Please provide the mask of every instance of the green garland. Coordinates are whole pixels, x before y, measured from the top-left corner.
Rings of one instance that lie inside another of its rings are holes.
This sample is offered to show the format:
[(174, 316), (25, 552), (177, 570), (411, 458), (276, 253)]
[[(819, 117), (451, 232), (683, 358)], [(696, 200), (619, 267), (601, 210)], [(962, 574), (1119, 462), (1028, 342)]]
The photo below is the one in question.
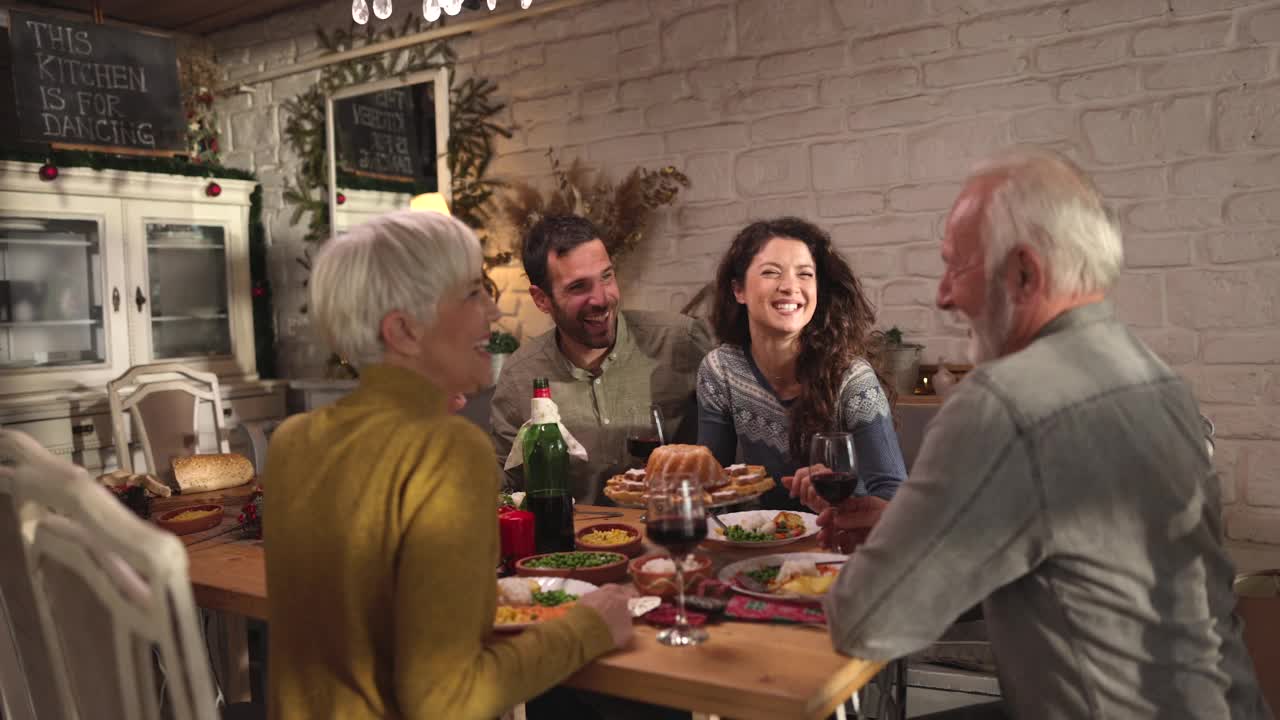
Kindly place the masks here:
[[(307, 215), (305, 241), (319, 244), (330, 237), (327, 188), (328, 184), (325, 133), (325, 98), (338, 89), (391, 77), (452, 66), (457, 58), (446, 40), (414, 45), (377, 55), (325, 66), (319, 82), (301, 94), (283, 103), (287, 118), (284, 129), (285, 140), (302, 161), (297, 177), (285, 183), (284, 200), (295, 207), (291, 222), (297, 224)], [(451, 176), (451, 213), (477, 231), (482, 231), (488, 216), (487, 206), (500, 182), (484, 177), (493, 155), (493, 135), (511, 136), (511, 131), (492, 120), (506, 106), (492, 99), (497, 87), (490, 80), (471, 78), (450, 87), (450, 134), (446, 154)], [(390, 25), (357, 27), (328, 33), (317, 29), (318, 42), (327, 52), (334, 53), (423, 31), (427, 27), (421, 17), (411, 12), (398, 29)], [(434, 190), (420, 185), (360, 177), (340, 171), (338, 179), (339, 188), (414, 193)], [(306, 268), (309, 264), (309, 256), (298, 260)]]
[(0, 147), (0, 160), (27, 162), (42, 164), (47, 162), (59, 167), (88, 167), (95, 170), (116, 170), (136, 172), (150, 172), (163, 174), (256, 181), (256, 176), (251, 172), (214, 164), (197, 164), (183, 157), (157, 157), (114, 155), (100, 152), (69, 150), (52, 150), (45, 152)]
[[(216, 165), (198, 164), (181, 157), (166, 157), (124, 156), (88, 151), (54, 150), (43, 152), (0, 148), (0, 160), (36, 163), (50, 163), (57, 167), (86, 167), (96, 170), (114, 170), (224, 179), (256, 181), (255, 173)], [(275, 377), (276, 362), (271, 291), (268, 272), (265, 228), (262, 221), (263, 199), (262, 185), (256, 184), (250, 196), (249, 223), (248, 233), (256, 362), (260, 376), (266, 378)]]

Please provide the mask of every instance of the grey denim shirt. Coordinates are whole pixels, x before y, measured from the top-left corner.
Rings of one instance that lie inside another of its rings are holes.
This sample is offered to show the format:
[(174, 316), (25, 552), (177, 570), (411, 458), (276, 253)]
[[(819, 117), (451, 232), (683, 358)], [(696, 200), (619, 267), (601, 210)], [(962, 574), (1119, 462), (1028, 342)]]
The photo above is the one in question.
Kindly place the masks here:
[(927, 647), (965, 610), (982, 601), (1005, 702), (1017, 718), (1083, 718), (1269, 718), (1234, 614), (1233, 567), (1223, 547), (1218, 479), (1207, 453), (1196, 402), (1184, 382), (1115, 319), (1106, 302), (1079, 307), (1055, 318), (1027, 348), (976, 369), (958, 385), (929, 426), (915, 466), (870, 537), (844, 567), (826, 604), (834, 647), (851, 655), (884, 661)]

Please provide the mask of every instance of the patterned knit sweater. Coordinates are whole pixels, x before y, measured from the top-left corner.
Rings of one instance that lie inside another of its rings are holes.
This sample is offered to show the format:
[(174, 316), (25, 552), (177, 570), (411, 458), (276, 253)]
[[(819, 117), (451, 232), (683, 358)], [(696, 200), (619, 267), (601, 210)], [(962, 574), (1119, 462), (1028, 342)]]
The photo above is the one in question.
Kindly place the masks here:
[[(741, 462), (764, 466), (775, 480), (793, 474), (797, 468), (808, 464), (808, 458), (792, 458), (789, 449), (789, 408), (792, 402), (780, 400), (755, 364), (748, 350), (732, 345), (721, 345), (706, 356), (699, 370), (697, 388), (699, 411), (698, 443), (707, 446), (722, 464)], [(859, 478), (858, 494), (891, 499), (907, 473), (893, 424), (888, 401), (871, 366), (861, 358), (846, 371), (835, 417), (829, 424), (830, 429), (852, 431)], [(780, 484), (761, 499), (766, 508), (796, 508), (800, 506)]]

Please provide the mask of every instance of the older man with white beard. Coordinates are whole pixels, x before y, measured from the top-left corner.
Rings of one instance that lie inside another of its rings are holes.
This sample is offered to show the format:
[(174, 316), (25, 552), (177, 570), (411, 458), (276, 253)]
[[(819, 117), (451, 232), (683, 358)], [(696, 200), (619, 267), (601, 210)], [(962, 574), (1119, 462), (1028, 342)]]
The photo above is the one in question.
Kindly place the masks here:
[[(1241, 639), (1231, 586), (1234, 571), (1221, 543), (1220, 489), (1202, 437), (1196, 401), (1183, 381), (1119, 322), (1105, 297), (1123, 265), (1121, 238), (1092, 182), (1067, 159), (1043, 150), (1015, 149), (982, 166), (968, 179), (948, 216), (942, 248), (945, 271), (938, 292), (938, 307), (964, 315), (972, 329), (971, 357), (978, 366), (954, 390), (930, 425), (916, 464), (868, 539), (847, 562), (825, 604), (834, 646), (844, 653), (880, 661), (900, 657), (927, 647), (967, 608), (982, 601), (1007, 713), (1024, 718), (1271, 718)], [(856, 500), (833, 509), (820, 502), (802, 472), (789, 486), (817, 510), (827, 531), (860, 523)]]

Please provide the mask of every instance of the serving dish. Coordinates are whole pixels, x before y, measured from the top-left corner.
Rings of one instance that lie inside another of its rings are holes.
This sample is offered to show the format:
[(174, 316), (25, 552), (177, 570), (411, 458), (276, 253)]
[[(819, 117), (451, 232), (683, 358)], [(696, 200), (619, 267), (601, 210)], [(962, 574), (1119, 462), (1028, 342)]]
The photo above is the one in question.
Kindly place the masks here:
[[(528, 556), (516, 562), (514, 568), (517, 575), (528, 577), (555, 577), (572, 578), (595, 584), (620, 581), (626, 578), (628, 557), (621, 553), (610, 551), (569, 551)], [(581, 556), (597, 556), (602, 562), (586, 565), (572, 565), (573, 562), (583, 559), (594, 559)]]

